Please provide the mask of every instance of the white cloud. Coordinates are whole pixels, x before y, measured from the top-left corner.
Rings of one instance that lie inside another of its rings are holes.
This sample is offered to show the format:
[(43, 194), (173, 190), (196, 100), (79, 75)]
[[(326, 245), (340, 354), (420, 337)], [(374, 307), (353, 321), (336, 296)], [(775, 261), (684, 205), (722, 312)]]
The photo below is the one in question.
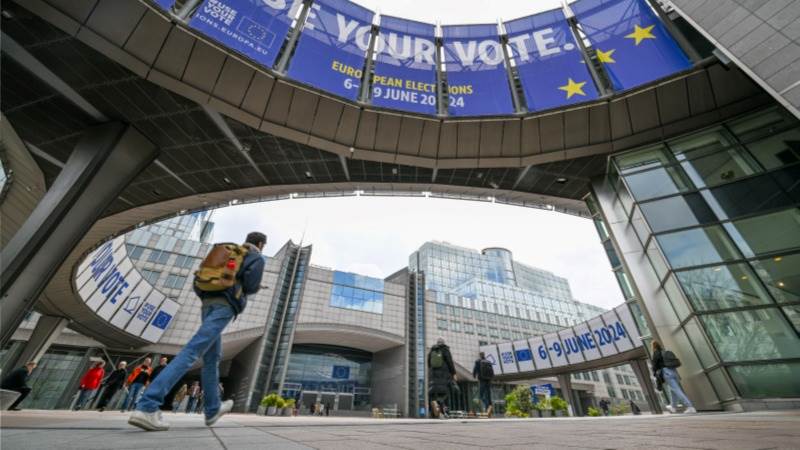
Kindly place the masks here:
[(343, 198), (300, 199), (235, 206), (216, 211), (211, 219), (216, 222), (215, 241), (241, 241), (248, 231), (258, 230), (268, 234), (267, 254), (274, 254), (289, 238), (298, 243), (305, 233), (304, 242), (313, 245), (312, 264), (379, 277), (384, 277), (408, 265), (408, 256), (426, 241), (438, 240), (479, 250), (488, 247), (505, 247), (513, 252), (515, 260), (553, 272), (568, 279), (575, 299), (609, 308), (620, 304), (623, 300), (596, 231), (590, 220), (553, 212), (491, 203), (425, 198), (347, 197)]

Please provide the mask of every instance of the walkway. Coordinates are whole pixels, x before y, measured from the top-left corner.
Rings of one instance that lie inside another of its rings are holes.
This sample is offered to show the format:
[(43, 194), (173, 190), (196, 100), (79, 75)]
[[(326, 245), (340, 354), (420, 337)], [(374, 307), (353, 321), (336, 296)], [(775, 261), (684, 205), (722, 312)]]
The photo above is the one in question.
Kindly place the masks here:
[(200, 415), (166, 414), (173, 427), (169, 432), (147, 433), (126, 425), (127, 416), (117, 412), (20, 411), (0, 414), (0, 446), (4, 449), (125, 449), (180, 448), (185, 450), (265, 448), (272, 449), (433, 449), (440, 450), (474, 448), (533, 449), (645, 449), (668, 448), (695, 449), (800, 449), (800, 411), (702, 414), (691, 416), (634, 416), (591, 418), (462, 420), (439, 421), (406, 419), (372, 419), (299, 417), (267, 417), (233, 414), (224, 418), (213, 429), (205, 428)]

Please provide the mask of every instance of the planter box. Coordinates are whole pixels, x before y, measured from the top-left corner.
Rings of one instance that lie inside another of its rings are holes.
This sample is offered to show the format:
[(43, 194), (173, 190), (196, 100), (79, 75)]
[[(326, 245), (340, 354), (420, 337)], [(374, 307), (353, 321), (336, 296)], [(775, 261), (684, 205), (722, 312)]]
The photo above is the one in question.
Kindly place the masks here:
[(287, 407), (286, 407), (282, 409), (282, 415), (285, 416), (291, 416), (293, 408)]
[(277, 407), (273, 406), (269, 406), (267, 410), (267, 414), (268, 416), (272, 416), (276, 415), (277, 411)]
[(551, 410), (544, 410), (540, 411), (542, 417), (549, 418), (549, 417), (553, 417), (553, 411)]
[(259, 405), (258, 409), (257, 410), (257, 415), (266, 415), (266, 407), (262, 406)]
[(555, 412), (555, 416), (558, 417), (564, 417), (568, 416), (567, 412), (563, 410), (556, 410)]

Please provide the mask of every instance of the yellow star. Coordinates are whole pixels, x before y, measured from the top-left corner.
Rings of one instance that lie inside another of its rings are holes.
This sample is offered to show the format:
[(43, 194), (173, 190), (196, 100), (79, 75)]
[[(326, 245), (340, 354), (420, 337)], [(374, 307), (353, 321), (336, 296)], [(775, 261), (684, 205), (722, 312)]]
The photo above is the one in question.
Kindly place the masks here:
[(599, 62), (604, 63), (614, 63), (616, 62), (613, 58), (612, 56), (616, 49), (612, 49), (604, 52), (598, 49), (596, 51), (597, 57)]
[(587, 82), (581, 82), (577, 83), (570, 78), (569, 77), (567, 85), (561, 86), (557, 89), (567, 92), (567, 99), (571, 98), (572, 96), (576, 94), (584, 96), (586, 95), (582, 88)]
[(651, 32), (655, 25), (648, 26), (643, 28), (638, 25), (635, 25), (634, 32), (624, 37), (630, 38), (635, 40), (635, 45), (639, 45), (644, 39), (657, 39)]

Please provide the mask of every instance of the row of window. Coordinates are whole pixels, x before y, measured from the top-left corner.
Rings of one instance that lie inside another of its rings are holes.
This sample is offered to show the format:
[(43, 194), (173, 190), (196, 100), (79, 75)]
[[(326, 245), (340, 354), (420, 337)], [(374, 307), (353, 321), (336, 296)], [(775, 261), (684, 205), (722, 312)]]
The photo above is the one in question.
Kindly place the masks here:
[[(172, 267), (185, 268), (191, 268), (198, 267), (202, 259), (187, 255), (177, 254)], [(154, 249), (150, 251), (147, 260), (149, 262), (165, 265), (168, 263), (170, 256), (174, 254), (174, 253), (167, 251)], [(133, 260), (140, 260), (146, 247), (128, 244), (128, 256)]]
[[(187, 280), (186, 276), (175, 274), (169, 274), (162, 284), (163, 287), (174, 289), (182, 289)], [(146, 269), (142, 269), (141, 272), (142, 277), (150, 284), (155, 286), (162, 273), (161, 271), (157, 271)]]
[[(442, 292), (436, 292), (437, 309), (456, 307), (456, 310), (462, 310), (467, 314), (472, 314), (465, 311), (473, 310), (474, 314), (478, 316), (482, 314), (493, 314), (504, 315), (512, 318), (542, 322), (551, 323), (561, 326), (568, 326), (579, 322), (575, 317), (572, 318), (550, 312), (544, 313), (524, 307), (506, 304), (506, 299), (500, 298), (491, 298), (487, 299), (460, 297)], [(574, 316), (579, 316), (576, 306), (571, 304), (570, 307), (575, 310), (569, 313)], [(455, 306), (444, 306), (448, 303)]]

